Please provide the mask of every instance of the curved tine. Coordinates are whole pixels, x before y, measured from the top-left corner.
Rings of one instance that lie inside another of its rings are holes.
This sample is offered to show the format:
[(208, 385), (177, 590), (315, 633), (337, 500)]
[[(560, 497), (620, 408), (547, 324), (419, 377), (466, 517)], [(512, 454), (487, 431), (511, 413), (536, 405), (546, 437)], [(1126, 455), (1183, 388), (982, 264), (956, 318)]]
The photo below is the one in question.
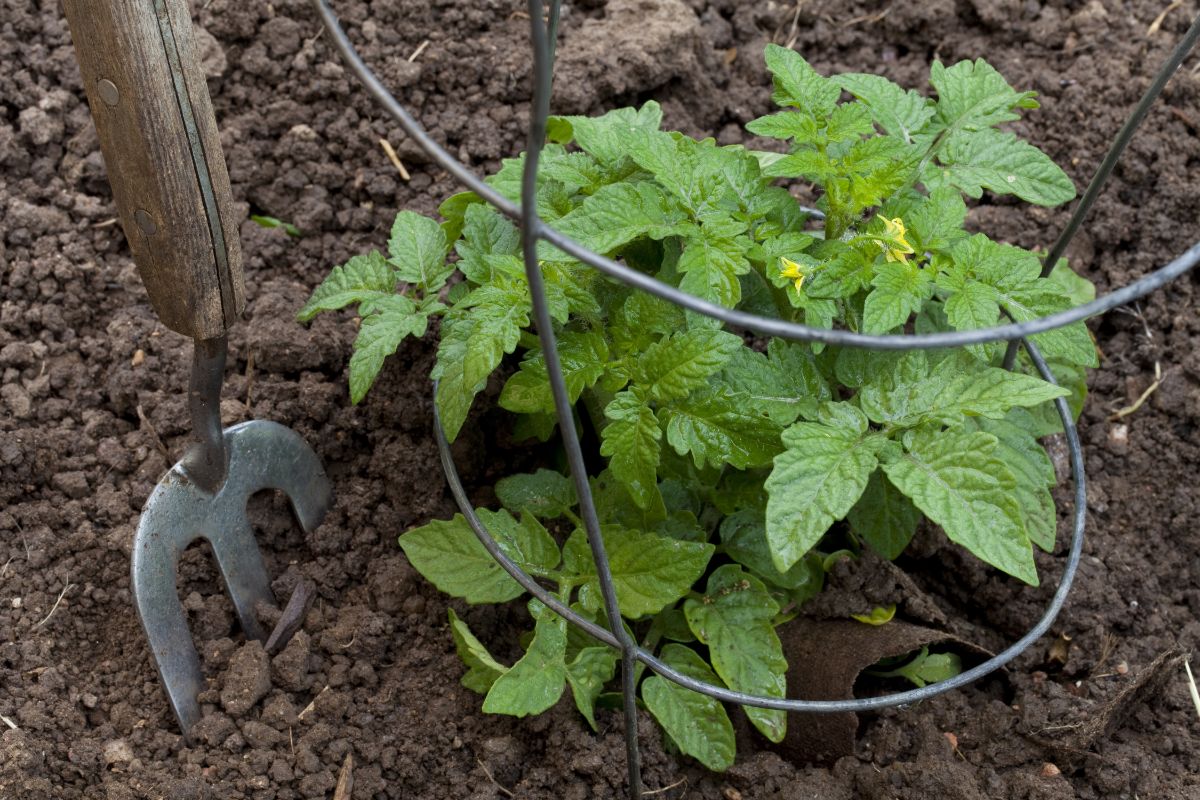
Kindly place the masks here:
[[(543, 224), (537, 230), (540, 237), (574, 258), (593, 267), (607, 276), (693, 311), (757, 334), (801, 341), (886, 350), (928, 349), (1017, 340), (1083, 320), (1133, 301), (1152, 292), (1195, 267), (1200, 261), (1200, 243), (1194, 245), (1169, 264), (1129, 285), (1084, 305), (1035, 320), (972, 330), (930, 334), (870, 335), (842, 330), (826, 330), (725, 308), (679, 290), (643, 273), (592, 252), (568, 237)], [(419, 143), (434, 160), (470, 189), (510, 218), (520, 221), (519, 207), (499, 194), (432, 140), (365, 64), (342, 29), (326, 0), (312, 0), (326, 30), (348, 65), (368, 90), (407, 133)]]
[[(1026, 650), (1049, 629), (1064, 605), (1078, 570), (1085, 535), (1086, 507), (1086, 478), (1079, 436), (1066, 401), (1061, 398), (1054, 400), (1068, 443), (1072, 475), (1075, 481), (1073, 531), (1062, 576), (1046, 611), (1025, 635), (995, 656), (953, 678), (920, 688), (885, 696), (847, 700), (824, 700), (820, 701), (785, 699), (746, 694), (696, 680), (678, 672), (641, 647), (636, 648), (635, 657), (657, 673), (682, 686), (726, 702), (793, 712), (816, 713), (862, 712), (916, 703), (969, 684), (1003, 667)], [(579, 615), (542, 587), (503, 552), (475, 513), (457, 471), (434, 403), (434, 431), (444, 472), (456, 503), (480, 542), (494, 559), (527, 591), (558, 614), (606, 645), (619, 648), (619, 644), (609, 630)], [(1026, 342), (1031, 359), (1044, 379), (1055, 382), (1048, 366), (1035, 345)]]
[(243, 504), (253, 493), (266, 489), (278, 490), (286, 494), (298, 522), (306, 533), (312, 532), (322, 521), (332, 500), (331, 483), (316, 453), (303, 437), (289, 427), (268, 420), (251, 420), (230, 427), (224, 432), (231, 460), (230, 481), (236, 478)]
[(177, 564), (180, 556), (190, 543), (201, 535), (212, 498), (187, 477), (176, 464), (153, 491), (141, 516), (133, 543), (131, 558), (131, 588), (135, 607), (169, 703), (185, 737), (200, 717), (196, 696), (205, 686), (198, 655), (177, 590)]

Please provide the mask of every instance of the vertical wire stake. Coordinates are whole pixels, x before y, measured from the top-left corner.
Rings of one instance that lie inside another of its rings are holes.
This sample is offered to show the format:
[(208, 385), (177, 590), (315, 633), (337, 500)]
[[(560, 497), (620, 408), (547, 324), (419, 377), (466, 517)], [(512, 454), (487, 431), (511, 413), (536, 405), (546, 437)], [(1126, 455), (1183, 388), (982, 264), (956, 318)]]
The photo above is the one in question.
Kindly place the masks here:
[[(547, 28), (543, 20), (543, 0), (527, 0), (534, 56), (533, 77), (533, 103), (526, 156), (522, 177), (520, 223), (524, 263), (535, 320), (554, 399), (559, 428), (579, 500), (581, 514), (595, 563), (608, 624), (620, 647), (622, 659), (622, 688), (626, 743), (629, 795), (632, 800), (641, 800), (642, 787), (637, 725), (635, 656), (636, 647), (622, 623), (613, 580), (587, 475), (586, 467), (561, 366), (537, 253), (542, 226), (536, 210), (537, 170), (546, 131), (552, 79), (552, 59)], [(552, 7), (552, 19), (557, 22), (557, 14)]]

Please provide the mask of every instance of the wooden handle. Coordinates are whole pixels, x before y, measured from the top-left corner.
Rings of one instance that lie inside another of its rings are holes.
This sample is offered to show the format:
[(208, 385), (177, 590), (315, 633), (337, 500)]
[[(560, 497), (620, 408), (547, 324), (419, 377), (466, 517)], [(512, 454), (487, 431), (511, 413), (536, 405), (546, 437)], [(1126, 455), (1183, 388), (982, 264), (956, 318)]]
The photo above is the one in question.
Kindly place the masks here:
[(152, 304), (163, 324), (193, 338), (206, 339), (223, 335), (245, 307), (241, 251), (228, 178), (208, 89), (196, 52), (187, 0), (63, 0), (76, 52), (121, 222)]

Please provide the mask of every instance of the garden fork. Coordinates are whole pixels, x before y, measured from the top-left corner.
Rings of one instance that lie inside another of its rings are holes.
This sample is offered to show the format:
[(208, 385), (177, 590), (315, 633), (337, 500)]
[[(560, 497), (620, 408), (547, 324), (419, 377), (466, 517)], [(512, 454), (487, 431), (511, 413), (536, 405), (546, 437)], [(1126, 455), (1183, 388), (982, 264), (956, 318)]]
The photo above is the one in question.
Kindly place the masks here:
[(314, 452), (294, 431), (270, 421), (251, 421), (221, 430), (220, 397), (227, 347), (226, 331), (245, 308), (238, 225), (208, 89), (197, 58), (187, 0), (63, 0), (66, 14), (122, 225), (153, 308), (166, 326), (195, 340), (188, 410), (198, 443), (164, 476), (147, 501), (135, 537), (132, 555), (132, 594), (166, 693), (185, 737), (200, 717), (197, 695), (205, 686), (200, 663), (176, 589), (178, 556), (198, 537), (208, 540), (246, 636), (267, 638), (254, 610), (259, 602), (274, 605), (269, 578), (245, 513), (249, 495), (267, 488), (285, 491), (301, 526), (309, 532), (319, 524), (330, 502), (330, 484)]

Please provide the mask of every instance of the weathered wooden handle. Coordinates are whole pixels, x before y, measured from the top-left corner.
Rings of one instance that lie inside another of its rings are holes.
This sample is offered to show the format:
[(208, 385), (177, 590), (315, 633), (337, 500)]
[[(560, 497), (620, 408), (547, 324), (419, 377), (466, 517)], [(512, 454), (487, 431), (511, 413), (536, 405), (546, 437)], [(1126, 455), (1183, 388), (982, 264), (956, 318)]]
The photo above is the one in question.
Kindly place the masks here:
[(121, 221), (152, 304), (163, 324), (178, 332), (201, 340), (223, 335), (245, 307), (241, 251), (228, 176), (207, 85), (196, 52), (187, 0), (62, 0)]

